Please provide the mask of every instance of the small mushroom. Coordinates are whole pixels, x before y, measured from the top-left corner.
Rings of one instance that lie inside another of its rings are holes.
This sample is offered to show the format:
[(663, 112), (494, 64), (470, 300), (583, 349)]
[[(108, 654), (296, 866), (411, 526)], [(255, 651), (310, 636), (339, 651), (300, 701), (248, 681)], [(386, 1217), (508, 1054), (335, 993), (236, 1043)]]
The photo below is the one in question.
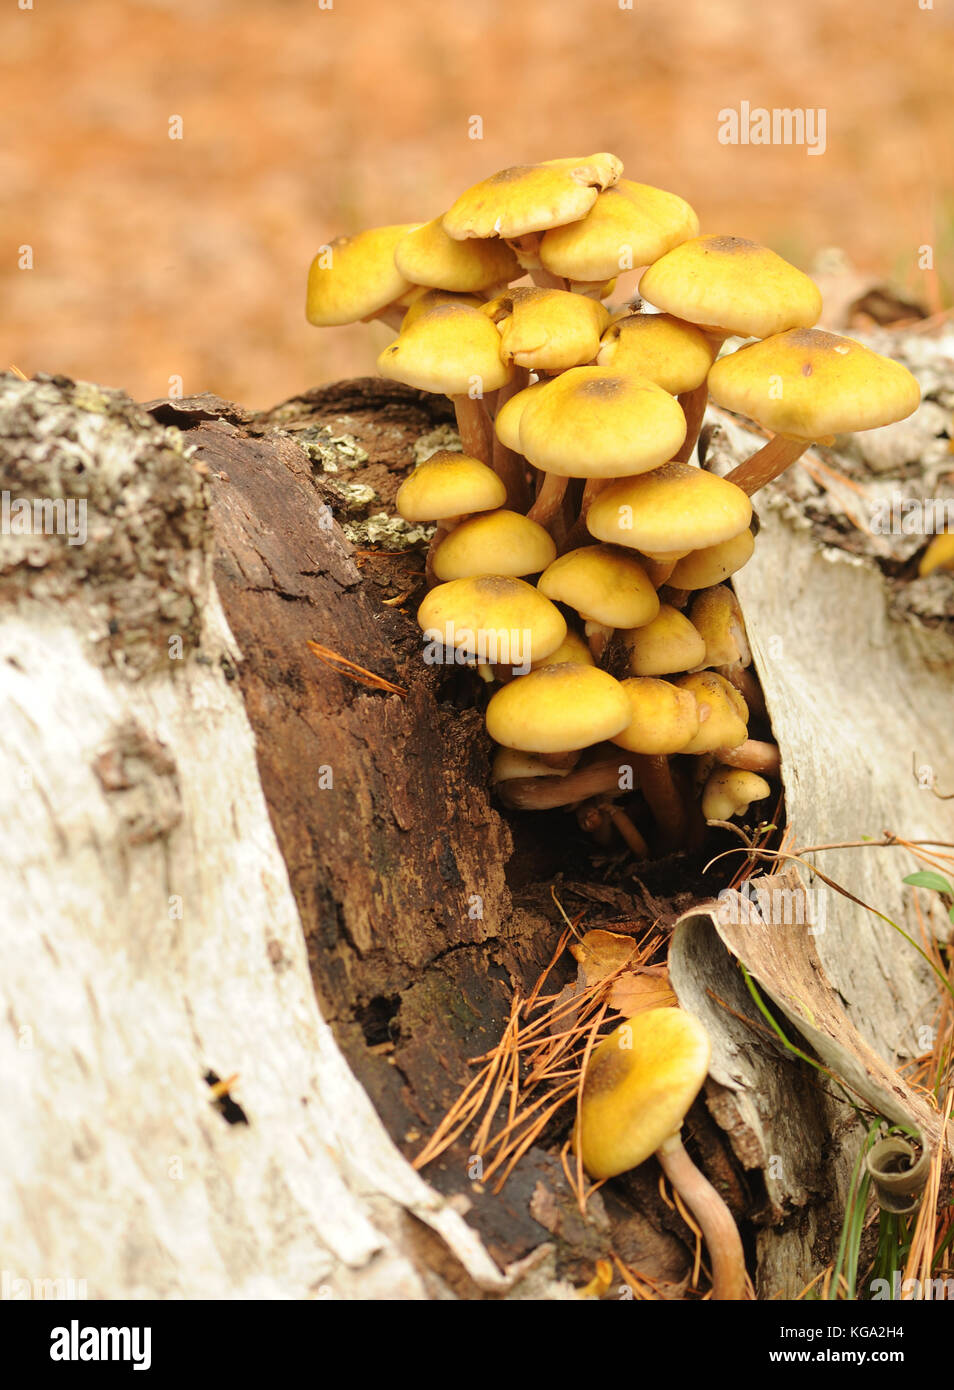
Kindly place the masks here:
[(698, 707), (694, 694), (658, 677), (640, 677), (625, 678), (621, 684), (629, 703), (630, 719), (625, 729), (612, 736), (612, 742), (636, 755), (634, 761), (641, 791), (652, 812), (667, 848), (684, 842), (687, 828), (687, 809), (673, 776), (668, 756), (680, 752), (698, 735), (700, 724)]
[(647, 624), (618, 633), (628, 653), (628, 666), (631, 675), (641, 677), (661, 676), (690, 671), (700, 666), (705, 658), (705, 641), (697, 629), (684, 614), (670, 605), (662, 604), (656, 617)]
[(628, 477), (658, 468), (670, 458), (685, 438), (685, 417), (674, 399), (654, 383), (639, 377), (594, 366), (581, 366), (568, 370), (543, 386), (524, 404), (519, 421), (520, 447), (527, 460), (546, 474), (543, 487), (529, 514), (544, 525), (557, 514), (569, 478), (600, 480)]
[(745, 700), (734, 686), (722, 676), (712, 671), (702, 671), (681, 676), (675, 683), (680, 689), (690, 692), (695, 698), (699, 715), (699, 731), (680, 751), (686, 754), (701, 754), (738, 746), (747, 736), (748, 711)]
[(378, 318), (396, 330), (400, 327), (403, 311), (397, 304), (401, 297), (415, 287), (397, 268), (394, 259), (395, 246), (420, 224), (411, 223), (392, 225), (368, 229), (355, 235), (336, 238), (316, 254), (309, 269), (306, 298), (306, 316), (309, 322), (320, 327), (341, 325)]
[(609, 485), (594, 501), (585, 519), (588, 531), (599, 540), (655, 555), (676, 551), (686, 552), (725, 541), (747, 529), (751, 516), (751, 503), (745, 492), (720, 477), (685, 463), (672, 462), (635, 477), (626, 477)]
[(454, 240), (444, 230), (441, 219), (437, 218), (409, 231), (397, 242), (394, 252), (395, 266), (405, 278), (415, 284), (458, 293), (469, 293), (489, 289), (519, 278), (522, 271), (510, 247), (498, 240)]
[(754, 772), (723, 766), (715, 769), (706, 781), (702, 796), (702, 812), (706, 820), (726, 821), (745, 814), (752, 802), (759, 801), (770, 795), (772, 789), (765, 779)]
[(497, 576), (480, 576), (449, 581), (433, 588), (420, 605), (417, 620), (426, 637), (471, 659), (492, 664), (520, 666), (542, 658), (557, 648), (566, 637), (566, 623), (559, 611), (547, 598), (521, 579)]
[(697, 1019), (677, 1007), (647, 1010), (623, 1022), (592, 1051), (585, 1074), (574, 1139), (584, 1167), (593, 1179), (607, 1179), (634, 1168), (655, 1154), (668, 1180), (697, 1220), (704, 1236), (711, 1263), (714, 1301), (744, 1299), (746, 1275), (743, 1249), (736, 1225), (727, 1205), (690, 1158), (681, 1141), (681, 1124), (707, 1076), (711, 1049), (706, 1031)]
[(768, 248), (738, 236), (707, 235), (687, 240), (660, 258), (645, 271), (639, 283), (639, 294), (657, 308), (702, 327), (719, 342), (731, 335), (759, 338), (816, 323), (822, 310), (822, 294), (811, 279)]
[[(464, 452), (489, 465), (492, 460), (492, 428), (482, 398), (507, 383), (514, 369), (500, 360), (498, 333), (492, 322), (480, 311), (461, 301), (440, 303), (417, 316), (379, 356), (377, 364), (380, 374), (422, 390), (447, 394), (453, 402)], [(511, 494), (507, 477), (504, 482)]]
[(501, 506), (506, 499), (506, 490), (502, 481), (487, 465), (468, 455), (448, 450), (438, 450), (416, 467), (399, 488), (395, 501), (398, 514), (409, 522), (437, 522), (437, 528), (428, 549), (427, 566), (428, 578), (432, 578), (434, 554), (443, 540), (465, 516), (492, 510)]
[(814, 442), (842, 433), (875, 428), (904, 418), (916, 410), (921, 400), (919, 383), (903, 365), (872, 351), (855, 340), (807, 327), (777, 334), (738, 350), (716, 363), (709, 377), (711, 395), (721, 406), (745, 415), (775, 432), (773, 439), (730, 473), (727, 479), (751, 495), (778, 476)]
[(651, 621), (659, 612), (658, 596), (641, 565), (626, 551), (604, 545), (590, 545), (568, 552), (553, 561), (541, 575), (537, 587), (551, 599), (574, 608), (585, 621), (585, 629), (594, 657), (599, 659), (615, 628), (634, 628)]
[(699, 328), (669, 314), (638, 313), (615, 321), (604, 334), (597, 361), (599, 365), (628, 369), (646, 377), (677, 397), (686, 419), (687, 427), (685, 441), (674, 456), (674, 461), (688, 461), (695, 446), (704, 415), (708, 396), (707, 375), (718, 350), (718, 341)]
[(573, 663), (538, 668), (500, 688), (490, 700), (486, 713), (487, 729), (493, 739), (503, 746), (537, 754), (559, 754), (579, 750), (611, 737), (625, 727), (630, 717), (629, 703), (618, 681), (599, 668)]
[(440, 543), (434, 552), (432, 566), (434, 574), (438, 580), (446, 581), (487, 574), (516, 577), (541, 573), (556, 556), (556, 547), (552, 538), (544, 528), (527, 517), (504, 509), (473, 517), (455, 527)]
[(749, 527), (737, 535), (719, 543), (690, 551), (676, 561), (665, 581), (673, 586), (688, 590), (705, 589), (720, 583), (742, 568), (753, 555), (755, 542), (753, 532)]
[(580, 218), (546, 232), (539, 246), (539, 257), (543, 267), (555, 275), (577, 283), (605, 282), (615, 277), (622, 271), (650, 264), (675, 246), (698, 233), (698, 217), (688, 203), (676, 195), (651, 186), (621, 178), (597, 196), (590, 210)]

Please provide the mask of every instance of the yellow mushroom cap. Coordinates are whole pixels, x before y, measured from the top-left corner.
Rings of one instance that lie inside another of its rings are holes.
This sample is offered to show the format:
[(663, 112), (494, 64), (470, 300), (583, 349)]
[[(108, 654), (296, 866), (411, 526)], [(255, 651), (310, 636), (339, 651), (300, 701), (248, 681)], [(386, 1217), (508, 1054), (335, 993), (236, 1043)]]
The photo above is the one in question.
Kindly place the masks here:
[(493, 739), (504, 746), (529, 752), (550, 754), (575, 751), (612, 737), (629, 722), (629, 703), (619, 682), (600, 668), (574, 663), (564, 663), (539, 668), (510, 682), (495, 693), (488, 705), (486, 713), (487, 729)]
[(492, 392), (510, 380), (514, 369), (501, 361), (497, 328), (480, 310), (463, 303), (441, 303), (423, 313), (401, 331), (397, 338), (379, 356), (377, 366), (381, 375), (423, 390), (444, 393), (453, 396)]
[(399, 304), (408, 305), (401, 324), (402, 332), (428, 311), (442, 304), (459, 304), (480, 309), (484, 300), (476, 294), (457, 294), (451, 291), (415, 286), (412, 291), (400, 298)]
[(521, 417), (526, 406), (549, 382), (540, 380), (514, 394), (496, 411), (494, 427), (497, 438), (507, 447), (517, 453), (522, 453), (519, 431)]
[(656, 617), (648, 624), (618, 633), (628, 651), (629, 670), (632, 676), (659, 676), (691, 671), (705, 660), (706, 646), (703, 637), (684, 614), (670, 605), (662, 604)]
[(498, 785), (503, 782), (519, 779), (551, 776), (559, 778), (566, 776), (570, 769), (558, 769), (534, 755), (513, 749), (500, 747), (495, 754), (492, 766), (491, 781), (492, 785)]
[(678, 450), (686, 437), (686, 418), (674, 398), (653, 383), (637, 376), (594, 366), (574, 367), (543, 386), (525, 405), (519, 421), (521, 451), (535, 466), (559, 476), (609, 478), (633, 475), (658, 468)]
[(626, 553), (608, 546), (594, 545), (572, 550), (554, 560), (537, 581), (539, 590), (553, 600), (567, 604), (587, 619), (606, 626), (628, 628), (652, 621), (660, 609), (657, 593), (641, 565)]
[(522, 274), (518, 261), (509, 246), (498, 240), (472, 240), (463, 242), (449, 238), (439, 217), (405, 234), (397, 244), (394, 254), (395, 263), (401, 274), (414, 283), (455, 292), (471, 292), (508, 282)]
[(934, 536), (927, 547), (919, 562), (918, 573), (920, 578), (926, 577), (937, 570), (954, 570), (954, 533), (946, 532)]
[(591, 1053), (584, 1080), (576, 1128), (576, 1145), (584, 1166), (593, 1179), (607, 1179), (642, 1164), (679, 1130), (708, 1073), (711, 1046), (704, 1028), (695, 1017), (675, 1007), (646, 1010), (621, 1024)]
[(699, 227), (698, 217), (688, 203), (676, 195), (647, 185), (620, 178), (616, 184), (599, 194), (590, 211), (578, 221), (548, 231), (543, 238), (539, 253), (542, 265), (552, 273), (576, 281), (605, 281), (625, 271), (649, 264), (686, 239), (697, 235)]
[(649, 267), (640, 280), (639, 293), (657, 308), (700, 325), (730, 334), (761, 338), (796, 327), (808, 327), (816, 322), (822, 310), (822, 296), (812, 280), (771, 250), (746, 239), (731, 236), (707, 235), (683, 242)]
[(557, 648), (566, 636), (566, 622), (556, 606), (532, 586), (517, 578), (487, 575), (440, 583), (426, 595), (418, 611), (417, 620), (424, 632), (446, 647), (452, 647), (492, 664), (519, 665), (541, 659)]
[(563, 642), (553, 653), (534, 663), (534, 668), (550, 665), (555, 665), (567, 662), (586, 665), (596, 665), (595, 660), (587, 643), (575, 632), (568, 630), (567, 635)]
[(743, 414), (788, 437), (811, 441), (833, 435), (879, 427), (909, 416), (921, 402), (918, 382), (905, 367), (851, 339), (820, 330), (802, 328), (778, 334), (734, 352), (715, 364), (710, 375), (711, 396), (723, 407)]
[(401, 517), (410, 522), (426, 522), (491, 510), (502, 506), (506, 499), (506, 489), (500, 478), (484, 463), (466, 454), (448, 450), (439, 450), (416, 467), (399, 488), (396, 498), (396, 507)]
[(696, 665), (710, 667), (740, 664), (746, 667), (751, 661), (751, 653), (748, 646), (740, 606), (734, 593), (726, 586), (721, 585), (701, 590), (695, 595), (689, 610), (689, 619), (705, 641), (705, 655)]
[(729, 767), (719, 767), (708, 777), (702, 796), (702, 812), (706, 820), (727, 820), (747, 812), (752, 802), (761, 800), (770, 795), (771, 789), (769, 784), (764, 778), (753, 772)]
[(542, 572), (556, 557), (556, 545), (549, 533), (540, 525), (520, 513), (502, 509), (471, 518), (457, 526), (435, 549), (432, 560), (433, 572), (438, 579), (444, 581), (482, 575), (522, 576)]
[(716, 354), (716, 344), (696, 327), (667, 314), (638, 313), (618, 319), (604, 332), (596, 364), (609, 368), (634, 372), (652, 381), (671, 394), (692, 391), (704, 382)]
[(412, 288), (412, 282), (400, 273), (394, 262), (395, 247), (418, 223), (385, 226), (366, 230), (351, 237), (338, 237), (316, 253), (309, 270), (306, 300), (306, 318), (315, 326), (334, 326), (358, 321), (369, 317), (386, 307)]
[(700, 725), (697, 703), (692, 693), (664, 680), (654, 677), (628, 677), (621, 682), (630, 706), (630, 721), (626, 728), (611, 739), (614, 743), (632, 752), (649, 755), (667, 755), (681, 752), (698, 733)]
[(595, 538), (652, 554), (692, 550), (719, 543), (747, 529), (751, 516), (751, 501), (742, 489), (722, 478), (686, 463), (669, 463), (640, 476), (623, 479), (604, 488), (587, 511), (586, 526)]
[(691, 551), (678, 560), (667, 581), (673, 587), (691, 590), (707, 588), (720, 583), (745, 565), (754, 553), (755, 539), (752, 531), (746, 528), (736, 536), (716, 544)]
[(698, 734), (680, 751), (687, 754), (698, 754), (716, 751), (723, 748), (735, 748), (747, 738), (748, 710), (743, 697), (727, 679), (712, 671), (703, 671), (679, 677), (675, 684), (684, 690), (691, 692), (697, 703), (700, 721)]
[(593, 361), (599, 348), (600, 336), (608, 321), (608, 312), (599, 301), (558, 289), (516, 287), (483, 305), (483, 311), (499, 326), (501, 354), (504, 360), (533, 370), (560, 371)]
[(563, 159), (507, 168), (472, 186), (459, 197), (442, 219), (444, 230), (454, 239), (503, 237), (514, 238), (578, 220), (589, 211), (601, 190), (615, 183), (622, 172), (622, 163), (612, 154), (600, 153), (589, 157)]

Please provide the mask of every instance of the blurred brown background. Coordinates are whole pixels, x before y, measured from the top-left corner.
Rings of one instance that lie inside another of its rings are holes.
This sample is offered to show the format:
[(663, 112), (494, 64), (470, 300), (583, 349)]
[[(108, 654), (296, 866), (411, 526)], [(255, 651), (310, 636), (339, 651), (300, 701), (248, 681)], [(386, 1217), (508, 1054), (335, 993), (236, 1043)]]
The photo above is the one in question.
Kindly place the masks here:
[[(809, 270), (823, 249), (839, 246), (862, 271), (894, 279), (934, 311), (950, 303), (954, 166), (951, 148), (954, 23), (948, 0), (839, 0), (635, 0), (628, 10), (617, 0), (324, 0), (198, 0), (35, 0), (32, 11), (7, 0), (0, 26), (4, 134), (0, 163), (1, 365), (69, 374), (123, 387), (140, 400), (165, 395), (178, 376), (186, 393), (205, 390), (263, 407), (319, 381), (369, 371), (387, 336), (381, 325), (316, 331), (302, 317), (307, 263), (322, 242), (363, 225), (430, 218), (471, 182), (507, 164), (607, 149), (623, 158), (628, 177), (673, 189), (694, 203), (705, 231), (733, 232), (765, 241)], [(755, 106), (827, 109), (827, 151), (814, 157), (803, 148), (720, 145), (718, 112), (745, 100)], [(933, 246), (936, 271), (918, 269), (918, 247)], [(483, 118), (483, 140), (467, 138), (471, 116)], [(34, 269), (17, 268), (24, 245), (32, 247)], [(170, 118), (182, 120), (182, 139), (169, 139)]]

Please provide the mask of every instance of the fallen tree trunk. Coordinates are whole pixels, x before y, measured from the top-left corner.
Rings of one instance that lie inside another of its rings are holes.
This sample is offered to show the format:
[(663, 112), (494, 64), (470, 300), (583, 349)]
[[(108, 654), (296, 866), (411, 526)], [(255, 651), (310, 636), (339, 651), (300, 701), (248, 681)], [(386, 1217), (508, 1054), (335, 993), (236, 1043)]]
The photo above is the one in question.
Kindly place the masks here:
[[(2, 538), (3, 739), (6, 924), (3, 949), (4, 1205), (10, 1266), (25, 1278), (82, 1277), (91, 1296), (506, 1296), (563, 1297), (608, 1246), (675, 1285), (689, 1258), (679, 1227), (640, 1173), (578, 1220), (554, 1155), (534, 1149), (498, 1199), (472, 1180), (464, 1141), (418, 1178), (406, 1163), (469, 1077), (467, 1061), (496, 1043), (515, 987), (527, 992), (551, 958), (559, 929), (548, 886), (565, 870), (560, 894), (613, 920), (652, 921), (651, 878), (606, 882), (573, 846), (565, 817), (503, 819), (488, 798), (488, 742), (468, 674), (423, 665), (410, 603), (423, 561), (393, 520), (393, 496), (421, 435), (448, 428), (441, 404), (388, 383), (343, 383), (256, 417), (211, 397), (153, 403), (151, 418), (117, 394), (60, 382), (4, 379), (1, 401), (4, 486), (32, 496), (87, 498), (88, 544), (70, 548), (57, 536)], [(925, 994), (920, 977), (888, 1007), (877, 983), (909, 968), (888, 936), (859, 990), (859, 1025), (877, 1051), (894, 1061), (899, 1012)], [(820, 1156), (804, 1189), (816, 1231), (832, 1224), (838, 1189)], [(760, 1168), (698, 1117), (699, 1139), (730, 1180)], [(773, 1291), (826, 1258), (823, 1236), (786, 1257), (786, 1277), (765, 1273)], [(315, 657), (310, 641), (372, 673), (378, 683)], [(212, 1104), (211, 1082), (237, 1074), (231, 1099)], [(745, 608), (757, 652), (771, 630)], [(785, 734), (782, 765), (800, 766), (801, 750)], [(790, 1207), (768, 1208), (765, 1240)]]

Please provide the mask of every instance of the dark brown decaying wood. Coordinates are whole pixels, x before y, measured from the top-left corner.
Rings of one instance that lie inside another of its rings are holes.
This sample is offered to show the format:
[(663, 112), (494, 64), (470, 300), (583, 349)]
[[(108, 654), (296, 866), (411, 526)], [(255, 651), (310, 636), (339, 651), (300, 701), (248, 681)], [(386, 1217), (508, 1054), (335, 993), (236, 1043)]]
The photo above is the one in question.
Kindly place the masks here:
[[(503, 1028), (515, 986), (527, 994), (551, 956), (558, 929), (537, 907), (515, 907), (504, 873), (513, 854), (512, 833), (490, 798), (488, 741), (470, 673), (423, 662), (414, 598), (422, 596), (422, 551), (398, 556), (358, 555), (360, 568), (337, 527), (327, 526), (327, 506), (338, 506), (323, 480), (288, 434), (252, 433), (233, 420), (195, 418), (190, 402), (161, 405), (162, 419), (174, 412), (209, 471), (215, 539), (215, 581), (242, 658), (238, 679), (257, 740), (260, 777), (308, 940), (311, 968), (322, 1013), (396, 1141), (412, 1157), (471, 1075), (467, 1060), (493, 1047)], [(413, 443), (426, 429), (447, 420), (446, 402), (386, 382), (346, 382), (287, 404), (247, 427), (267, 432), (273, 419), (286, 428), (330, 425), (335, 436), (345, 433), (369, 453), (351, 477), (371, 480), (381, 501), (389, 505), (413, 458)], [(465, 1194), (473, 1209), (469, 1216), (503, 1264), (528, 1254), (548, 1236), (531, 1216), (528, 1196), (542, 1186), (550, 1202), (570, 1204), (560, 1168), (535, 1150), (498, 1196), (489, 1195), (468, 1175), (469, 1150), (461, 1143), (424, 1172), (440, 1190)], [(319, 642), (407, 691), (405, 698), (368, 689), (316, 660), (308, 640)], [(581, 1272), (591, 1238), (566, 1257)], [(382, 600), (412, 589), (408, 602), (390, 607)], [(673, 1255), (656, 1271), (672, 1275)], [(666, 1209), (651, 1199), (660, 1224)], [(553, 918), (545, 887), (539, 894)]]

